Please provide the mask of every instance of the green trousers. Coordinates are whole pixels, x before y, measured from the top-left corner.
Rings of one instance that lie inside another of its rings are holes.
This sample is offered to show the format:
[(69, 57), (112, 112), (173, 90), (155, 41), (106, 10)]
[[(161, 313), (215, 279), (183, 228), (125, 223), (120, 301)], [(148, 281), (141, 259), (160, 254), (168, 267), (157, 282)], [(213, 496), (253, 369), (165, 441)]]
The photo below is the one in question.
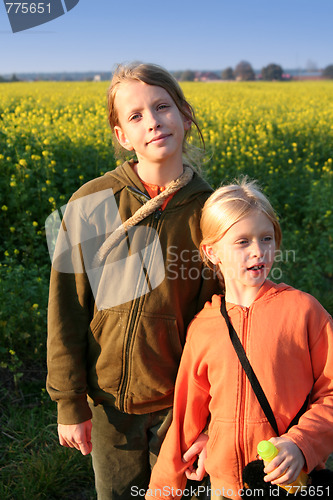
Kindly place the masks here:
[[(144, 493), (148, 487), (152, 468), (156, 462), (160, 448), (172, 419), (172, 408), (161, 411), (143, 415), (132, 415), (123, 413), (110, 406), (102, 405), (94, 406), (90, 405), (93, 414), (92, 423), (92, 460), (95, 477), (95, 484), (98, 500), (131, 500), (131, 498), (144, 499)], [(191, 481), (196, 487), (199, 483)], [(207, 497), (201, 496), (202, 500)]]

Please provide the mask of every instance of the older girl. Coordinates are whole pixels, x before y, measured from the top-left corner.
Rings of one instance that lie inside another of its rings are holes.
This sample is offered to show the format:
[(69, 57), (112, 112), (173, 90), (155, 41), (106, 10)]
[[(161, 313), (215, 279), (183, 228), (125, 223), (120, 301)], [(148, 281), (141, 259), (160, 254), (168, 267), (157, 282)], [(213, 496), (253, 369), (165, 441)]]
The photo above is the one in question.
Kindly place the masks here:
[[(201, 209), (212, 190), (183, 157), (188, 151), (188, 137), (193, 125), (199, 130), (193, 111), (176, 80), (161, 67), (149, 64), (133, 64), (119, 67), (113, 77), (108, 93), (109, 121), (117, 141), (124, 149), (133, 153), (136, 157), (103, 176), (85, 184), (75, 193), (67, 207), (58, 243), (57, 260), (53, 262), (50, 285), (48, 329), (48, 393), (58, 404), (58, 431), (61, 445), (76, 448), (84, 454), (92, 454), (98, 500), (115, 499), (127, 500), (148, 486), (151, 470), (171, 419), (174, 384), (189, 322), (217, 288), (218, 284), (212, 273), (206, 273), (198, 255), (201, 236), (199, 224)], [(72, 252), (66, 251), (69, 242), (74, 245)], [(69, 252), (72, 262), (66, 261)]]

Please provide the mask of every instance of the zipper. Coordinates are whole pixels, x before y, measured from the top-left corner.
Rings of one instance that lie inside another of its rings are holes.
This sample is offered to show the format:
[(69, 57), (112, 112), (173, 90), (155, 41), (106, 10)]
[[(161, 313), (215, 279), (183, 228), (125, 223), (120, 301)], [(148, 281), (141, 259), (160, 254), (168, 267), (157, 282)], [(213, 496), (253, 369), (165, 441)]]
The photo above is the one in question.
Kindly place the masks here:
[(163, 209), (159, 208), (154, 212), (153, 216), (154, 214), (154, 219), (158, 221), (160, 218), (162, 214), (162, 210)]
[[(130, 369), (129, 365), (132, 343), (135, 332), (135, 325), (137, 321), (137, 315), (140, 304), (144, 299), (144, 295), (134, 300), (130, 314), (130, 319), (127, 330), (127, 334), (125, 343), (123, 367), (123, 371), (119, 386), (119, 410), (125, 413), (125, 399), (130, 378)], [(142, 271), (139, 286), (141, 288), (144, 283), (148, 283), (149, 288), (151, 289), (148, 275), (147, 266), (149, 269), (153, 255), (153, 251), (146, 268), (142, 266)], [(150, 232), (157, 229), (163, 211), (159, 208), (152, 215), (152, 223), (148, 227), (150, 228)], [(141, 260), (142, 264), (143, 260)]]
[(144, 193), (137, 188), (133, 186), (125, 186), (125, 189), (130, 193), (139, 201), (143, 204), (144, 204), (151, 199), (148, 195)]
[[(244, 440), (245, 432), (245, 419), (246, 393), (246, 389), (247, 377), (245, 372), (241, 365), (241, 378), (240, 401), (240, 416), (239, 435), (240, 461), (240, 471), (242, 471), (246, 465), (245, 460), (245, 438)], [(243, 347), (246, 353), (246, 345), (248, 329), (248, 324), (249, 308), (242, 308), (242, 335), (241, 339)]]

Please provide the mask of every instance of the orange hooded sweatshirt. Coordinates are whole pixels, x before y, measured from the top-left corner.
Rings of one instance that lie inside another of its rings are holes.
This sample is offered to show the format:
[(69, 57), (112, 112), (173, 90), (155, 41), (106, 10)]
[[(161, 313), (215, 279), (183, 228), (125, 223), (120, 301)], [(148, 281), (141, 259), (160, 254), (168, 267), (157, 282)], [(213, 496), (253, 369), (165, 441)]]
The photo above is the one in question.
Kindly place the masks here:
[[(153, 470), (150, 485), (145, 498), (181, 498), (184, 489), (184, 499), (188, 494), (184, 472), (188, 465), (182, 462), (182, 455), (196, 439), (205, 427), (209, 418), (206, 470), (210, 476), (212, 484), (226, 497), (238, 498), (242, 487), (242, 470), (247, 463), (256, 459), (258, 442), (275, 435), (259, 404), (231, 343), (226, 323), (220, 312), (221, 296), (214, 295), (212, 299), (194, 319), (190, 325), (176, 383), (173, 421), (161, 449), (157, 463)], [(289, 424), (302, 406), (308, 394), (312, 391), (308, 408), (297, 424), (285, 435), (300, 448), (306, 460), (305, 470), (310, 471), (316, 467), (323, 467), (328, 455), (333, 451), (333, 323), (331, 317), (314, 297), (284, 284), (275, 284), (267, 279), (249, 308), (227, 303), (228, 314), (270, 404), (277, 422), (280, 436), (284, 434)]]

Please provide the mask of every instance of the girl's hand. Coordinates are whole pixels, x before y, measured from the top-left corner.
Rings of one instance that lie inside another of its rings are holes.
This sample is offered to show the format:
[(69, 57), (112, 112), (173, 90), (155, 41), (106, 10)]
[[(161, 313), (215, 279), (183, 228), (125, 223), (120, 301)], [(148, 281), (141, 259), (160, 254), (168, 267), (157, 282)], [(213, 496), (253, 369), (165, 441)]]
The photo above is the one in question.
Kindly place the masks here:
[(304, 466), (305, 462), (304, 456), (298, 446), (287, 438), (280, 437), (278, 438), (273, 438), (269, 439), (279, 450), (278, 455), (270, 462), (265, 466), (264, 471), (267, 474), (264, 478), (265, 482), (270, 482), (275, 485), (277, 484), (285, 486), (296, 480), (301, 471)]
[(183, 462), (190, 462), (194, 457), (198, 456), (197, 462), (196, 466), (190, 464), (188, 468), (185, 472), (187, 479), (193, 480), (200, 481), (205, 477), (206, 473), (204, 466), (205, 461), (207, 456), (206, 445), (208, 440), (208, 436), (202, 433), (187, 451), (183, 454)]
[(91, 419), (82, 423), (70, 425), (58, 424), (58, 429), (59, 441), (61, 445), (66, 447), (75, 448), (80, 451), (84, 455), (88, 455), (92, 451), (91, 434), (92, 424)]

